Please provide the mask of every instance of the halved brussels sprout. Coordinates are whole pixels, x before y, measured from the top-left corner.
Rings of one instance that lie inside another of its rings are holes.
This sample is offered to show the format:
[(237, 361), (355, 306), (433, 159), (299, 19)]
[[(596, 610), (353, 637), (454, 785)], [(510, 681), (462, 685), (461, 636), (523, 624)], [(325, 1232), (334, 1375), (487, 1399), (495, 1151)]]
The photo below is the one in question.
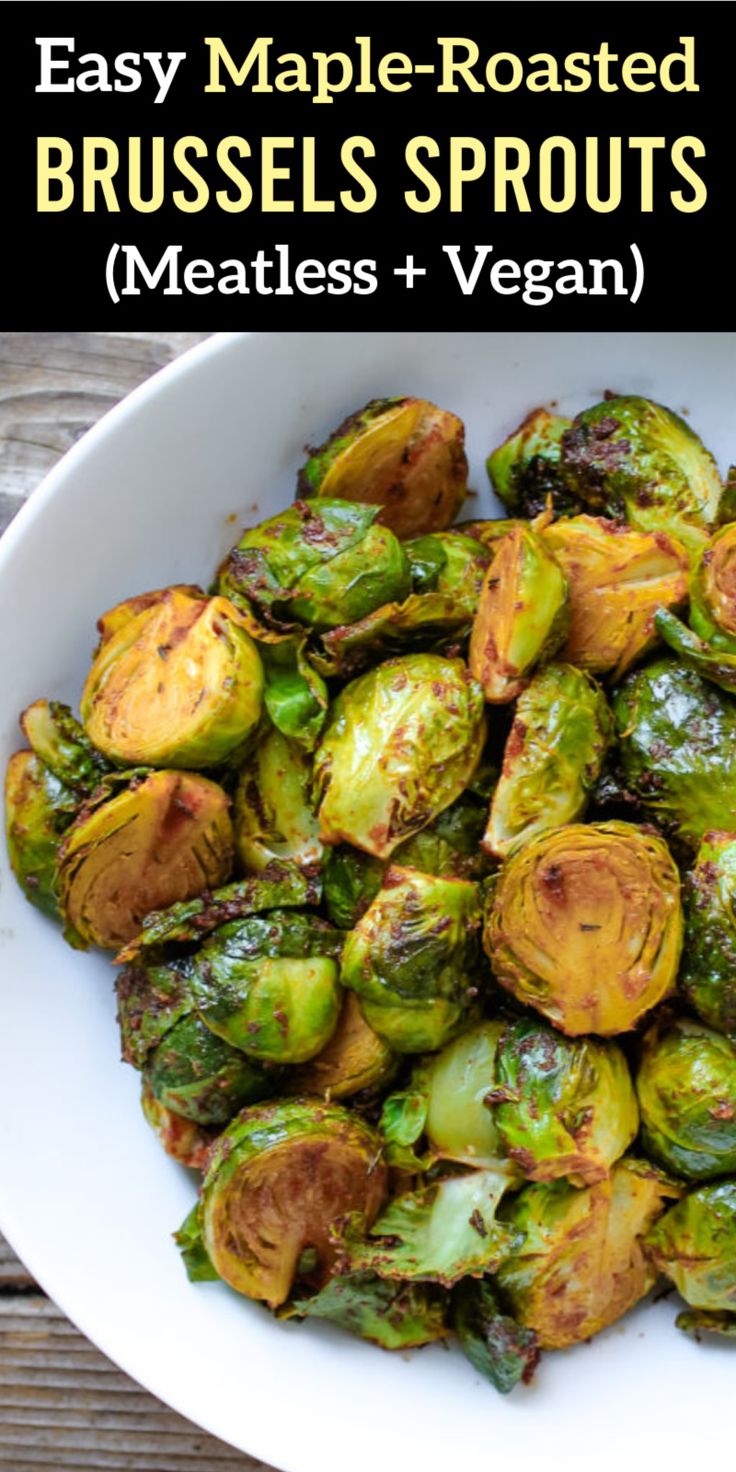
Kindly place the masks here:
[(27, 899), (43, 913), (54, 919), (60, 918), (57, 890), (57, 857), (63, 835), (77, 812), (81, 799), (58, 779), (31, 750), (15, 752), (8, 764), (5, 783), (6, 833), (9, 859), (15, 876)]
[(694, 566), (690, 589), (690, 622), (695, 633), (717, 650), (736, 656), (736, 525), (731, 523), (715, 533), (707, 547), (701, 552)]
[(334, 702), (327, 728), (315, 756), (315, 783), (321, 798), (319, 813), (321, 838), (329, 845), (345, 841), (380, 858), (387, 858), (402, 840), (424, 827), (460, 795), (479, 763), (485, 736), (482, 693), (462, 662), (430, 654), (416, 654), (390, 660), (348, 684)]
[(599, 778), (613, 726), (612, 716), (603, 693), (590, 676), (568, 664), (552, 664), (536, 673), (518, 700), (514, 722), (507, 740), (501, 774), (493, 798), (483, 844), (488, 853), (502, 859), (540, 832), (572, 822), (583, 815), (590, 792)]
[(350, 501), (380, 506), (382, 523), (404, 538), (445, 529), (452, 524), (465, 498), (467, 487), (467, 463), (464, 450), (464, 427), (459, 417), (424, 400), (410, 397), (397, 397), (371, 401), (365, 408), (347, 418), (319, 449), (313, 450), (298, 476), (298, 493), (306, 497), (341, 497)]
[(591, 1032), (607, 1036), (629, 1030), (674, 987), (682, 944), (682, 919), (678, 871), (662, 839), (629, 823), (615, 821), (603, 824), (569, 825), (533, 839), (505, 862), (486, 917), (485, 943), (496, 978), (520, 1001), (533, 1006), (564, 1032), (573, 1035)]
[(201, 600), (207, 596), (199, 585), (175, 584), (152, 590), (124, 599), (101, 615), (97, 621), (97, 630), (99, 635), (98, 650), (106, 644), (128, 623), (139, 615), (161, 602), (169, 592), (180, 593), (188, 597)]
[(391, 866), (384, 877), (383, 886), (357, 925), (347, 936), (343, 950), (341, 982), (357, 993), (364, 1017), (375, 1033), (399, 1053), (428, 1052), (441, 1046), (466, 1020), (479, 989), (479, 953), (480, 907), (477, 885), (466, 881), (425, 875), (415, 871)]
[(244, 601), (278, 624), (297, 622), (315, 630), (331, 629), (360, 620), (380, 605), (407, 597), (412, 588), (407, 554), (395, 535), (385, 526), (376, 525), (377, 509), (334, 498), (313, 502), (297, 501), (281, 513), (246, 531), (221, 568), (218, 579), (219, 591), (238, 604)]
[(510, 512), (530, 518), (546, 511), (550, 498), (555, 513), (562, 516), (579, 510), (580, 500), (567, 483), (561, 463), (561, 439), (571, 425), (571, 421), (540, 408), (529, 413), (518, 428), (488, 456), (486, 466), (493, 488)]
[(716, 463), (695, 432), (680, 416), (663, 406), (639, 396), (612, 397), (580, 413), (562, 439), (562, 468), (566, 480), (586, 505), (614, 518), (624, 516), (637, 530), (670, 532), (695, 553), (704, 546), (708, 532), (717, 525), (722, 486)]
[[(646, 1247), (655, 1268), (669, 1277), (685, 1301), (694, 1308), (709, 1311), (725, 1311), (730, 1315), (724, 1327), (736, 1326), (736, 1181), (732, 1180), (701, 1186), (689, 1192), (660, 1219), (647, 1236)], [(682, 1327), (689, 1328), (688, 1321)]]
[(470, 638), (469, 668), (482, 687), (486, 700), (492, 703), (506, 703), (519, 695), (537, 663), (552, 657), (565, 641), (569, 625), (569, 612), (567, 582), (562, 570), (532, 526), (520, 524), (500, 542), (485, 578)]
[(545, 530), (543, 538), (562, 568), (569, 585), (571, 624), (562, 656), (578, 667), (598, 674), (609, 673), (619, 680), (656, 640), (655, 615), (660, 608), (674, 608), (684, 603), (688, 592), (689, 557), (684, 545), (662, 531), (647, 534), (617, 521), (584, 515), (554, 523)]
[(325, 1318), (349, 1332), (389, 1350), (406, 1350), (443, 1339), (448, 1335), (446, 1295), (436, 1285), (420, 1283), (397, 1283), (368, 1273), (335, 1276), (313, 1297), (296, 1300), (289, 1311), (297, 1316)]
[(694, 868), (685, 875), (683, 890), (685, 921), (685, 942), (679, 985), (690, 1005), (707, 1024), (719, 1031), (736, 1037), (736, 834), (712, 832), (706, 835), (700, 847)]
[(629, 675), (614, 695), (613, 707), (618, 739), (618, 757), (625, 787), (681, 844), (695, 849), (709, 830), (736, 831), (736, 705), (710, 683), (670, 658), (658, 661)]
[(701, 1181), (736, 1172), (736, 1048), (724, 1037), (695, 1021), (683, 1018), (673, 1020), (661, 1019), (645, 1034), (636, 1085), (641, 1113), (642, 1143), (647, 1153), (665, 1168), (690, 1181)]
[(144, 1075), (156, 1100), (168, 1110), (202, 1125), (223, 1125), (244, 1105), (258, 1102), (275, 1092), (276, 1079), (261, 1068), (252, 1060), (211, 1032), (197, 1015), (191, 1013), (174, 1024), (146, 1061)]
[(374, 1089), (387, 1083), (396, 1071), (399, 1059), (368, 1025), (361, 1013), (357, 998), (352, 992), (345, 992), (336, 1028), (326, 1045), (312, 1060), (293, 1070), (290, 1079), (300, 1094), (314, 1094), (341, 1100), (364, 1090)]
[(272, 730), (260, 743), (241, 771), (235, 798), (234, 817), (236, 848), (246, 873), (257, 873), (264, 870), (272, 861), (293, 863), (300, 867), (312, 868), (321, 864), (323, 853), (318, 822), (311, 798), (312, 767), (309, 758), (299, 746), (289, 741), (278, 730)]
[(183, 768), (211, 767), (231, 757), (254, 731), (261, 716), (264, 678), (258, 651), (234, 605), (224, 598), (193, 597), (174, 588), (165, 590), (159, 599), (123, 622), (97, 651), (80, 699), (82, 718), (88, 738), (113, 762)]
[(312, 1262), (309, 1275), (315, 1288), (323, 1286), (334, 1268), (336, 1251), (332, 1233), (341, 1218), (355, 1211), (372, 1224), (386, 1194), (386, 1171), (379, 1158), (380, 1140), (364, 1122), (339, 1106), (297, 1099), (246, 1108), (220, 1136), (203, 1184), (200, 1214), (205, 1248), (216, 1273), (233, 1288), (251, 1298), (264, 1300), (273, 1308), (286, 1302), (307, 1252)]
[(340, 1003), (337, 960), (343, 937), (324, 921), (305, 913), (275, 910), (221, 926), (201, 945), (191, 979), (197, 1008), (209, 1028), (228, 1043), (257, 1058), (278, 1063), (300, 1063), (316, 1056), (328, 1042), (337, 1025)]
[(221, 787), (200, 775), (176, 771), (158, 771), (92, 810), (83, 810), (66, 833), (58, 857), (60, 908), (77, 943), (116, 950), (136, 935), (149, 911), (201, 893), (227, 878), (233, 862), (233, 835), (228, 798)]
[(69, 707), (59, 702), (39, 699), (26, 709), (20, 716), (21, 728), (34, 752), (46, 768), (66, 787), (85, 795), (91, 794), (103, 778), (111, 772), (110, 765), (102, 754), (95, 749)]
[(660, 609), (655, 618), (657, 632), (673, 652), (678, 655), (682, 665), (731, 694), (736, 693), (736, 654), (714, 649), (668, 610)]
[(664, 1209), (667, 1199), (679, 1196), (681, 1189), (646, 1162), (627, 1158), (616, 1164), (608, 1178), (581, 1189), (564, 1180), (528, 1185), (501, 1210), (504, 1221), (519, 1232), (522, 1244), (499, 1267), (498, 1280), (519, 1323), (536, 1332), (541, 1348), (558, 1349), (590, 1338), (629, 1311), (654, 1284), (656, 1274), (643, 1249), (642, 1239)]
[(216, 1136), (216, 1131), (201, 1125), (170, 1110), (155, 1097), (148, 1083), (144, 1080), (142, 1085), (141, 1104), (145, 1118), (156, 1134), (165, 1152), (182, 1165), (200, 1171), (205, 1170), (211, 1149)]
[(466, 1278), (456, 1285), (452, 1293), (452, 1321), (461, 1349), (476, 1371), (485, 1376), (501, 1394), (509, 1393), (519, 1382), (530, 1383), (539, 1360), (538, 1338), (535, 1331), (523, 1328), (500, 1307), (497, 1293), (489, 1280)]

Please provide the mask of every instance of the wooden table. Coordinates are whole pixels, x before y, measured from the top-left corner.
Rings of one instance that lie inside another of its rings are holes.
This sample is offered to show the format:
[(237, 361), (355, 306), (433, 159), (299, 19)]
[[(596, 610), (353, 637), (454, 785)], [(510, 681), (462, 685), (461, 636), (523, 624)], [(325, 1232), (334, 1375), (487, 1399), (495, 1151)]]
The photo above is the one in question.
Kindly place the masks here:
[[(107, 1472), (254, 1472), (265, 1465), (208, 1437), (138, 1387), (86, 1341), (41, 1290), (0, 1237), (0, 1466), (23, 1472), (41, 1468), (62, 1472), (103, 1469)], [(203, 333), (121, 334), (73, 333), (0, 334), (0, 533), (6, 527), (20, 505), (64, 451), (115, 402), (183, 350), (207, 336)]]

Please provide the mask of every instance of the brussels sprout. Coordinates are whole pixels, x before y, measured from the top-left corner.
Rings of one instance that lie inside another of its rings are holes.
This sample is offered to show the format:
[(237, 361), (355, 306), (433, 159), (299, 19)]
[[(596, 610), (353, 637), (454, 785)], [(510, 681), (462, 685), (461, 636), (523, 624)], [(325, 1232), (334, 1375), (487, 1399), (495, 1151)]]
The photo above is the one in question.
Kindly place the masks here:
[(191, 982), (193, 962), (188, 956), (174, 960), (157, 960), (149, 964), (138, 961), (123, 966), (116, 977), (117, 1013), (120, 1030), (123, 1060), (142, 1070), (149, 1057), (172, 1028), (194, 1010), (194, 995)]
[(171, 588), (159, 600), (125, 622), (97, 651), (83, 691), (80, 707), (87, 736), (111, 761), (126, 765), (145, 763), (156, 766), (194, 768), (211, 767), (231, 757), (257, 727), (262, 708), (263, 672), (258, 652), (235, 606), (225, 598), (196, 598)]
[(382, 523), (404, 538), (449, 528), (465, 498), (467, 487), (467, 463), (464, 450), (464, 428), (460, 419), (425, 400), (410, 397), (397, 397), (373, 401), (344, 421), (320, 448), (312, 451), (298, 478), (299, 496), (342, 497), (350, 501), (380, 506)]
[(223, 1125), (244, 1105), (258, 1102), (274, 1092), (274, 1079), (250, 1059), (211, 1032), (197, 1015), (188, 1015), (175, 1023), (147, 1060), (144, 1073), (153, 1095), (168, 1110), (202, 1125)]
[(343, 844), (327, 849), (325, 854), (324, 877), (324, 899), (328, 917), (333, 924), (344, 930), (351, 930), (365, 912), (381, 888), (386, 865), (372, 856)]
[(315, 757), (315, 783), (322, 800), (319, 812), (321, 837), (328, 845), (345, 841), (380, 858), (387, 858), (401, 841), (425, 826), (460, 795), (479, 763), (485, 736), (482, 693), (462, 662), (430, 654), (415, 654), (388, 661), (347, 685), (334, 702), (329, 723)]
[(662, 839), (629, 823), (615, 821), (602, 824), (570, 825), (532, 839), (506, 861), (486, 914), (485, 944), (496, 978), (520, 1001), (533, 1006), (564, 1032), (574, 1036), (590, 1032), (607, 1035), (628, 1031), (674, 987), (682, 942), (682, 920), (678, 871)]
[(694, 1308), (713, 1312), (725, 1311), (734, 1316), (730, 1323), (736, 1323), (736, 1181), (723, 1181), (702, 1186), (690, 1191), (658, 1221), (646, 1238), (646, 1248), (655, 1268), (669, 1277), (685, 1301)]
[(142, 594), (134, 595), (118, 603), (101, 615), (97, 621), (97, 629), (99, 636), (97, 652), (129, 622), (161, 602), (169, 592), (180, 593), (194, 599), (202, 600), (207, 596), (199, 585), (174, 584), (166, 587), (150, 590)]
[(391, 867), (384, 876), (383, 887), (345, 942), (342, 960), (341, 983), (357, 993), (365, 1020), (388, 1045), (402, 1054), (437, 1049), (465, 1022), (478, 991), (480, 908), (477, 886), (467, 881), (425, 875), (413, 870)]
[(221, 926), (205, 942), (197, 954), (192, 983), (198, 1011), (209, 1028), (228, 1043), (257, 1058), (273, 1062), (300, 1063), (316, 1056), (328, 1042), (337, 1025), (340, 1003), (337, 959), (343, 937), (325, 922), (304, 912), (275, 910)]
[(414, 593), (422, 594), (435, 592), (449, 596), (465, 613), (469, 623), (474, 616), (485, 575), (493, 554), (477, 539), (467, 536), (457, 529), (446, 532), (432, 534), (407, 541), (404, 545), (409, 562)]
[(498, 542), (524, 522), (518, 518), (470, 520), (458, 523), (455, 529), (459, 534), (477, 541), (493, 555), (496, 551)]
[(624, 516), (639, 531), (669, 531), (694, 552), (703, 547), (708, 531), (717, 524), (722, 484), (714, 459), (690, 426), (673, 411), (640, 396), (611, 397), (578, 415), (562, 440), (562, 466), (565, 479), (588, 507), (614, 517)]
[(145, 1118), (158, 1137), (166, 1153), (182, 1165), (200, 1171), (204, 1170), (217, 1132), (205, 1127), (170, 1110), (154, 1096), (148, 1083), (144, 1080), (142, 1088), (141, 1103)]
[(730, 1338), (736, 1338), (736, 1313), (699, 1311), (686, 1311), (678, 1315), (675, 1321), (676, 1327), (692, 1335), (699, 1343), (703, 1333), (715, 1333)]
[(690, 588), (690, 622), (693, 630), (714, 649), (736, 656), (736, 527), (733, 523), (725, 526), (714, 534), (709, 544), (699, 555), (694, 565)]
[(295, 1300), (291, 1312), (300, 1317), (316, 1317), (330, 1320), (349, 1332), (389, 1350), (409, 1349), (445, 1338), (448, 1333), (446, 1321), (446, 1295), (436, 1285), (420, 1283), (400, 1283), (382, 1279), (370, 1273), (356, 1273), (331, 1279), (314, 1297)]
[(407, 597), (412, 586), (406, 550), (388, 527), (376, 525), (377, 509), (343, 500), (321, 500), (317, 503), (300, 501), (245, 533), (219, 572), (218, 589), (236, 604), (248, 603), (278, 625), (295, 621), (317, 631), (357, 621), (382, 604)]
[(467, 1274), (494, 1272), (521, 1240), (515, 1229), (497, 1221), (496, 1210), (512, 1179), (500, 1170), (479, 1169), (460, 1176), (452, 1176), (394, 1198), (378, 1216), (367, 1239), (359, 1238), (349, 1222), (346, 1231), (345, 1254), (349, 1270), (371, 1271), (383, 1278), (435, 1282), (449, 1288)]
[(572, 623), (562, 655), (574, 665), (598, 674), (610, 673), (619, 680), (656, 640), (655, 615), (660, 607), (675, 608), (686, 601), (688, 590), (689, 555), (683, 545), (663, 532), (643, 533), (619, 522), (585, 515), (552, 524), (544, 533), (545, 543), (554, 555), (568, 580)]
[(688, 1002), (703, 1020), (718, 1031), (736, 1036), (736, 834), (712, 832), (706, 835), (698, 852), (694, 868), (685, 876), (683, 890), (685, 921), (685, 942), (679, 985)]
[(219, 1277), (210, 1260), (203, 1242), (199, 1205), (198, 1200), (179, 1229), (173, 1235), (181, 1254), (190, 1282), (219, 1281)]
[(380, 1140), (362, 1120), (338, 1106), (297, 1099), (247, 1107), (221, 1134), (204, 1181), (199, 1214), (205, 1250), (216, 1272), (233, 1288), (251, 1298), (263, 1299), (273, 1308), (286, 1302), (307, 1248), (314, 1265), (312, 1287), (322, 1287), (334, 1269), (336, 1251), (332, 1233), (338, 1221), (348, 1213), (359, 1212), (370, 1225), (386, 1196), (386, 1172), (379, 1158)]
[(387, 1083), (397, 1070), (398, 1058), (367, 1024), (362, 1015), (357, 999), (353, 993), (345, 992), (336, 1028), (326, 1045), (313, 1059), (292, 1071), (291, 1080), (300, 1094), (314, 1094), (340, 1100), (365, 1090), (374, 1089)]
[(672, 1020), (660, 1019), (645, 1035), (636, 1083), (641, 1115), (643, 1149), (659, 1164), (690, 1181), (701, 1181), (736, 1172), (736, 1049), (725, 1037), (688, 1018)]
[(486, 466), (493, 488), (509, 511), (520, 516), (533, 517), (546, 511), (550, 498), (555, 514), (562, 515), (573, 513), (580, 508), (580, 500), (568, 484), (561, 461), (561, 439), (572, 423), (569, 419), (549, 414), (543, 407), (529, 413), (521, 424), (487, 459)]
[(505, 703), (515, 698), (524, 687), (534, 667), (541, 661), (551, 658), (565, 641), (569, 625), (567, 581), (560, 567), (535, 530), (528, 526), (520, 525), (500, 541), (484, 582), (470, 640), (469, 665), (471, 672), (481, 684), (486, 700), (492, 703)]
[[(503, 1165), (504, 1146), (496, 1126), (495, 1116), (487, 1101), (494, 1086), (497, 1048), (505, 1025), (501, 1020), (482, 1022), (468, 1029), (432, 1059), (426, 1060), (415, 1069), (408, 1088), (390, 1096), (384, 1102), (380, 1127), (386, 1142), (384, 1155), (388, 1163), (402, 1169), (421, 1170), (440, 1158), (475, 1167), (506, 1169)], [(426, 1156), (418, 1156), (412, 1149), (423, 1137), (429, 1148)]]
[(59, 702), (39, 699), (26, 709), (20, 717), (21, 727), (35, 754), (43, 764), (64, 786), (84, 795), (90, 795), (111, 769), (109, 764), (88, 739), (81, 725), (75, 719), (69, 707)]
[(656, 631), (687, 668), (730, 693), (736, 693), (736, 655), (716, 650), (689, 629), (682, 621), (666, 610), (660, 608), (655, 617)]
[(467, 1278), (457, 1284), (452, 1293), (452, 1322), (462, 1351), (476, 1370), (487, 1378), (501, 1394), (509, 1393), (519, 1382), (530, 1383), (539, 1360), (538, 1338), (535, 1331), (523, 1328), (512, 1318), (501, 1310), (497, 1294), (490, 1281)]
[(7, 844), (11, 867), (27, 899), (45, 914), (55, 919), (60, 918), (57, 891), (57, 857), (62, 838), (78, 810), (80, 798), (68, 788), (30, 751), (15, 752), (8, 763), (5, 786)]
[(656, 1275), (643, 1250), (642, 1239), (665, 1206), (666, 1199), (679, 1196), (680, 1188), (647, 1163), (628, 1158), (616, 1164), (608, 1178), (581, 1189), (564, 1180), (529, 1184), (501, 1210), (504, 1222), (519, 1233), (521, 1244), (500, 1266), (497, 1279), (519, 1324), (536, 1332), (541, 1348), (558, 1349), (587, 1339), (621, 1317), (642, 1298), (653, 1285)]
[(68, 938), (83, 946), (93, 944), (115, 950), (136, 935), (147, 912), (197, 894), (227, 878), (233, 860), (233, 837), (228, 798), (221, 787), (200, 775), (160, 770), (97, 807), (83, 810), (66, 833), (58, 857), (60, 906), (69, 928)]
[(240, 774), (235, 800), (234, 817), (236, 848), (246, 873), (257, 873), (264, 870), (272, 861), (293, 863), (300, 867), (311, 868), (322, 863), (323, 848), (319, 838), (317, 818), (311, 800), (311, 763), (301, 748), (273, 729), (260, 743)]
[(612, 717), (604, 695), (592, 678), (570, 665), (553, 664), (538, 672), (518, 698), (514, 722), (507, 740), (500, 779), (494, 793), (484, 841), (485, 850), (501, 859), (541, 832), (575, 821), (584, 813), (589, 794), (599, 777), (612, 731)]
[(266, 711), (274, 727), (285, 737), (311, 752), (319, 739), (325, 722), (329, 703), (327, 685), (307, 657), (304, 638), (286, 634), (259, 645), (265, 680), (264, 703)]
[(658, 661), (628, 675), (613, 698), (621, 774), (626, 788), (681, 844), (694, 849), (709, 830), (736, 831), (736, 705), (708, 682), (670, 658)]

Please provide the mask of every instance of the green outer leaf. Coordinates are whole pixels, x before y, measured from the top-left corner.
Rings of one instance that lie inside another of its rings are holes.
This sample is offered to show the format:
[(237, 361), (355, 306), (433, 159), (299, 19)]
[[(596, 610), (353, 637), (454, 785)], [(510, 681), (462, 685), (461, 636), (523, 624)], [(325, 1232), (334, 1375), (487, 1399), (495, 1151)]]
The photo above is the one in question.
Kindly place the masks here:
[(267, 613), (276, 605), (287, 605), (291, 591), (301, 579), (317, 566), (330, 562), (362, 541), (378, 514), (378, 508), (342, 500), (325, 498), (317, 505), (297, 501), (277, 514), (246, 531), (221, 568), (218, 579), (218, 590), (238, 605), (244, 601)]
[(386, 398), (371, 400), (363, 409), (349, 416), (328, 438), (321, 447), (312, 450), (308, 459), (298, 474), (298, 493), (307, 496), (315, 494), (330, 468), (361, 431), (389, 410), (402, 404), (406, 396), (394, 396)]
[(83, 728), (73, 715), (69, 706), (57, 701), (42, 699), (36, 701), (21, 714), (20, 723), (28, 742), (39, 758), (64, 786), (88, 795), (92, 792), (102, 778), (113, 771), (110, 763), (90, 742)]
[(649, 1029), (643, 1041), (641, 1061), (636, 1082), (641, 1114), (643, 1148), (658, 1164), (689, 1181), (699, 1181), (736, 1172), (736, 1048), (724, 1037), (690, 1018), (669, 1019), (662, 1017)]
[[(736, 656), (736, 636), (719, 623), (717, 607), (709, 595), (709, 574), (725, 548), (734, 542), (736, 528), (732, 525), (725, 525), (712, 536), (710, 541), (695, 560), (691, 576), (689, 621), (693, 631), (715, 651)], [(736, 495), (736, 477), (732, 466), (721, 502), (720, 512), (722, 520), (726, 503)]]
[(57, 872), (57, 857), (63, 835), (76, 815), (82, 797), (66, 787), (50, 769), (32, 751), (21, 751), (12, 755), (7, 769), (5, 789), (6, 803), (6, 833), (9, 859), (15, 876), (27, 899), (43, 913), (55, 920), (61, 920), (58, 897)]
[(258, 1102), (277, 1091), (278, 1071), (267, 1072), (255, 1062), (214, 1034), (195, 1013), (182, 1018), (167, 1032), (145, 1064), (145, 1074), (154, 1096), (169, 1110), (203, 1125), (224, 1125), (245, 1105)]
[(241, 770), (236, 791), (233, 816), (237, 851), (244, 869), (249, 874), (261, 872), (271, 863), (292, 863), (312, 870), (322, 866), (324, 852), (318, 833), (318, 823), (311, 795), (312, 765), (304, 749), (275, 729), (267, 733)]
[(273, 725), (286, 737), (295, 741), (309, 751), (313, 750), (321, 734), (327, 714), (329, 699), (327, 689), (323, 679), (306, 657), (304, 640), (296, 636), (291, 636), (277, 642), (259, 645), (265, 676), (264, 704)]
[(568, 484), (561, 463), (561, 440), (572, 421), (539, 409), (529, 414), (518, 428), (487, 457), (486, 468), (494, 489), (509, 511), (531, 518), (545, 511), (550, 495), (556, 514), (570, 514), (579, 509), (579, 500)]
[(194, 1009), (194, 997), (191, 984), (192, 963), (190, 959), (157, 960), (148, 964), (139, 959), (124, 966), (116, 978), (116, 988), (123, 1060), (142, 1070), (151, 1053), (176, 1023)]
[(423, 1135), (426, 1123), (428, 1096), (426, 1087), (427, 1069), (421, 1066), (413, 1071), (411, 1088), (390, 1095), (384, 1100), (379, 1126), (384, 1139), (383, 1157), (388, 1165), (406, 1171), (422, 1171), (430, 1165), (434, 1158), (431, 1154), (419, 1155), (412, 1148)]
[(312, 656), (314, 664), (326, 676), (352, 677), (368, 666), (387, 658), (423, 648), (431, 649), (443, 646), (449, 640), (459, 641), (468, 636), (473, 617), (451, 593), (431, 592), (410, 594), (402, 603), (394, 602), (383, 605), (357, 623), (336, 628), (322, 637), (321, 645)]
[(690, 1334), (699, 1341), (703, 1333), (714, 1333), (722, 1336), (736, 1339), (736, 1313), (696, 1311), (686, 1311), (679, 1314), (675, 1321), (676, 1327), (682, 1331)]
[(380, 889), (386, 865), (383, 862), (346, 844), (327, 847), (324, 871), (324, 899), (328, 917), (332, 923), (344, 930), (350, 930), (362, 916)]
[(698, 851), (695, 867), (684, 877), (685, 944), (679, 979), (680, 988), (689, 1003), (707, 1025), (736, 1038), (736, 838), (733, 834), (713, 832), (706, 835)]
[(647, 1235), (646, 1248), (656, 1267), (670, 1278), (683, 1298), (692, 1308), (736, 1312), (736, 1181), (722, 1181), (698, 1187), (692, 1190), (664, 1214)]
[(296, 1300), (287, 1313), (305, 1317), (318, 1317), (330, 1320), (344, 1329), (385, 1349), (394, 1350), (414, 1348), (446, 1337), (446, 1297), (435, 1285), (419, 1283), (398, 1283), (384, 1280), (368, 1272), (334, 1277), (316, 1296)]
[(668, 610), (660, 608), (655, 615), (655, 624), (658, 632), (665, 642), (679, 657), (685, 666), (730, 693), (736, 693), (736, 654), (717, 651), (713, 649), (687, 627), (684, 623)]
[(539, 1347), (536, 1333), (519, 1325), (512, 1317), (501, 1310), (496, 1292), (488, 1280), (463, 1279), (452, 1291), (452, 1322), (462, 1351), (476, 1370), (490, 1380), (497, 1391), (507, 1395), (520, 1381), (529, 1384), (539, 1361)]
[(173, 1235), (180, 1250), (186, 1271), (190, 1282), (219, 1281), (219, 1275), (215, 1269), (207, 1253), (202, 1234), (200, 1203), (197, 1202), (185, 1219), (181, 1226)]

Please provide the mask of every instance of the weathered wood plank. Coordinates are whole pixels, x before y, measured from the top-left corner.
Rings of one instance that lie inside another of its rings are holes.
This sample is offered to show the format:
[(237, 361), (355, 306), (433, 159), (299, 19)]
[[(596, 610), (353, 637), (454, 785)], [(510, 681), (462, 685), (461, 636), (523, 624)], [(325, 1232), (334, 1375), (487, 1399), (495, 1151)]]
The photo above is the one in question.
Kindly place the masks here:
[(12, 1290), (24, 1290), (31, 1286), (33, 1281), (29, 1273), (15, 1255), (7, 1242), (0, 1235), (0, 1291), (5, 1292)]

